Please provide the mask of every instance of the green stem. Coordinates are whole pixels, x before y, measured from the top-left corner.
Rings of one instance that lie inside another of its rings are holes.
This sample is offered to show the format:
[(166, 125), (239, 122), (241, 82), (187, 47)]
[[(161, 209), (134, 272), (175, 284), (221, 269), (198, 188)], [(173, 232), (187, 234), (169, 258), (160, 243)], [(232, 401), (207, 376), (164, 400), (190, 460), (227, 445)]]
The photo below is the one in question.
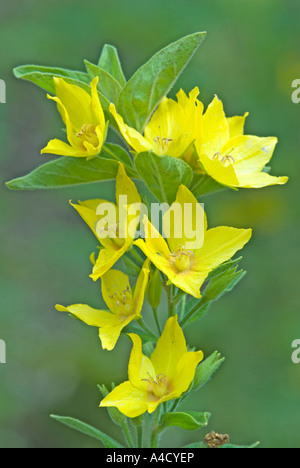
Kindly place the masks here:
[(160, 415), (160, 407), (154, 412), (153, 416), (152, 429), (150, 444), (150, 448), (157, 448), (159, 443), (160, 433), (160, 429), (158, 423), (159, 423)]
[(142, 319), (141, 319), (137, 321), (139, 322), (138, 323), (143, 330), (147, 332), (147, 334), (148, 334), (155, 340), (153, 341), (157, 341), (158, 337), (146, 326)]
[(179, 315), (179, 323), (181, 320), (184, 316), (185, 309), (186, 305), (186, 296), (185, 294), (182, 298), (182, 301), (180, 306)]
[(124, 421), (121, 426), (128, 444), (129, 448), (134, 448), (134, 444), (132, 436), (130, 430), (128, 426), (127, 421)]
[(143, 426), (141, 425), (140, 424), (137, 428), (137, 434), (138, 444), (138, 448), (143, 448)]
[(143, 265), (144, 263), (144, 261), (136, 251), (133, 247), (131, 250), (130, 248), (130, 252), (133, 257), (141, 264)]
[(169, 285), (167, 290), (168, 298), (168, 313), (169, 317), (172, 317), (174, 314), (174, 309), (175, 303), (174, 305), (173, 298), (172, 285)]
[(185, 326), (187, 323), (199, 309), (200, 305), (199, 302), (183, 319), (180, 324), (181, 327)]
[(160, 335), (162, 334), (162, 330), (160, 325), (159, 320), (157, 308), (153, 308), (153, 311), (156, 324), (158, 330)]

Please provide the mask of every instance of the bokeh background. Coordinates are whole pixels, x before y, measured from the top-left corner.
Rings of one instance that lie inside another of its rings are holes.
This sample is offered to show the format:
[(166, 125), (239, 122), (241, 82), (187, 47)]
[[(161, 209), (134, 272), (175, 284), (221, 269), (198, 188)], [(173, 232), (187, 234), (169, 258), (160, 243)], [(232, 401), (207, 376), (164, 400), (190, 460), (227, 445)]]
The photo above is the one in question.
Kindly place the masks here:
[[(98, 197), (112, 190), (109, 183), (34, 193), (9, 191), (4, 185), (5, 181), (28, 172), (46, 160), (38, 153), (49, 139), (60, 134), (61, 124), (54, 105), (47, 100), (44, 92), (33, 85), (13, 78), (12, 67), (27, 63), (83, 69), (83, 59), (97, 61), (103, 43), (111, 43), (118, 47), (127, 78), (157, 50), (184, 35), (203, 30), (208, 32), (207, 38), (173, 90), (173, 94), (182, 86), (188, 90), (196, 85), (200, 86), (202, 99), (207, 105), (215, 93), (224, 101), (228, 116), (250, 112), (246, 132), (262, 136), (277, 135), (280, 141), (272, 164), (274, 175), (290, 175), (290, 183), (284, 187), (273, 187), (257, 191), (223, 192), (204, 199), (211, 225), (224, 224), (254, 228), (254, 239), (245, 250), (242, 265), (249, 273), (236, 290), (222, 299), (199, 325), (187, 330), (190, 342), (208, 354), (216, 349), (226, 356), (226, 363), (210, 383), (185, 404), (187, 408), (208, 411), (213, 414), (209, 429), (229, 433), (234, 443), (250, 443), (260, 439), (263, 447), (300, 447), (299, 425), (300, 366), (291, 363), (291, 342), (300, 337), (299, 296), (299, 125), (300, 107), (291, 102), (291, 82), (300, 76), (299, 22), (300, 5), (298, 0), (125, 0), (0, 0), (0, 77), (7, 82), (7, 104), (0, 104), (0, 208), (1, 212), (0, 289), (0, 337), (7, 342), (7, 365), (0, 365), (0, 447), (98, 447), (97, 443), (68, 429), (49, 419), (49, 413), (78, 417), (118, 437), (117, 431), (111, 426), (105, 410), (99, 408), (98, 383), (120, 382), (125, 378), (130, 346), (124, 337), (112, 353), (102, 351), (96, 331), (55, 311), (54, 304), (86, 302), (97, 307), (101, 305), (99, 285), (89, 280), (90, 267), (88, 256), (96, 247), (95, 239), (68, 204), (70, 197), (74, 200)], [(202, 431), (191, 435), (181, 430), (171, 429), (162, 440), (165, 447), (175, 447), (192, 439), (199, 440), (206, 434)]]

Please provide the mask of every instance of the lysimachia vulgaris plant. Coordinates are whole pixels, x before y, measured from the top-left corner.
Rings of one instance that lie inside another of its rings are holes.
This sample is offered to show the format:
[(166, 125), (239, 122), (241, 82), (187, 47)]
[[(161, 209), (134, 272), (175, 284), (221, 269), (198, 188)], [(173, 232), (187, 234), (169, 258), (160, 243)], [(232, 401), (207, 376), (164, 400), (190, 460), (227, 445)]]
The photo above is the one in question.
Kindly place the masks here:
[[(96, 309), (84, 304), (59, 305), (55, 308), (99, 330), (99, 345), (108, 352), (118, 353), (117, 341), (128, 339), (132, 346), (128, 369), (128, 380), (117, 385), (100, 385), (101, 411), (107, 410), (112, 420), (123, 431), (123, 440), (119, 442), (88, 424), (70, 417), (52, 416), (57, 420), (99, 441), (107, 448), (154, 448), (159, 446), (161, 436), (169, 427), (176, 426), (185, 430), (195, 431), (208, 425), (210, 414), (198, 407), (190, 411), (180, 410), (182, 402), (208, 382), (224, 360), (217, 351), (205, 357), (200, 347), (194, 350), (186, 342), (185, 329), (203, 317), (213, 303), (235, 287), (246, 273), (238, 268), (240, 258), (232, 258), (250, 241), (252, 230), (228, 227), (209, 228), (206, 213), (202, 204), (205, 195), (227, 189), (258, 188), (287, 182), (288, 178), (271, 176), (269, 166), (277, 141), (274, 137), (263, 138), (244, 134), (244, 126), (247, 115), (227, 118), (221, 100), (216, 96), (206, 110), (198, 98), (200, 90), (196, 87), (188, 92), (178, 89), (176, 101), (167, 96), (179, 76), (205, 38), (205, 33), (196, 33), (181, 39), (158, 52), (127, 81), (124, 75), (117, 51), (112, 45), (104, 45), (98, 64), (85, 61), (86, 72), (29, 65), (14, 69), (15, 77), (30, 81), (47, 91), (49, 100), (54, 100), (66, 130), (61, 139), (52, 139), (41, 152), (59, 156), (30, 173), (7, 183), (9, 188), (19, 190), (49, 189), (96, 182), (97, 199), (70, 203), (94, 234), (99, 254), (91, 253), (91, 280), (100, 283), (105, 310)], [(185, 448), (235, 448), (226, 437), (213, 432), (196, 443), (191, 443)], [(101, 181), (115, 181), (115, 200), (106, 200), (101, 187)], [(106, 141), (114, 133), (119, 135), (119, 144)], [(153, 311), (153, 321), (148, 320)]]

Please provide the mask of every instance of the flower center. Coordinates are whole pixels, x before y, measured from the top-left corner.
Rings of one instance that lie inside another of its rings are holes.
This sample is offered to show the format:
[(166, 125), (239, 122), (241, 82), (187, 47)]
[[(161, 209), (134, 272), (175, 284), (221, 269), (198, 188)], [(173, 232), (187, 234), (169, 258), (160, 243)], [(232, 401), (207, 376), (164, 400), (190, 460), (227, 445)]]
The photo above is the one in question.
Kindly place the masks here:
[(99, 142), (95, 129), (95, 128), (96, 127), (91, 124), (84, 124), (81, 128), (81, 130), (77, 133), (77, 137), (81, 139), (83, 143), (85, 141), (89, 143), (95, 147), (98, 146)]
[(223, 155), (219, 152), (215, 153), (215, 154), (212, 159), (220, 161), (225, 167), (227, 167), (235, 163), (235, 161), (234, 157), (230, 154), (235, 148), (232, 148), (227, 154)]
[(132, 308), (132, 298), (129, 286), (127, 288), (122, 291), (110, 295), (109, 298), (115, 302), (118, 307), (124, 311), (125, 311), (125, 314), (121, 317), (126, 317), (126, 313), (130, 313)]
[(181, 247), (181, 249), (176, 252), (177, 253), (171, 255), (172, 259), (172, 262), (177, 270), (180, 272), (183, 272), (189, 270), (190, 268), (193, 255), (194, 255), (193, 252), (188, 250), (183, 247)]
[(168, 394), (169, 391), (167, 385), (167, 378), (165, 375), (161, 374), (157, 375), (155, 379), (149, 375), (148, 373), (149, 377), (148, 379), (143, 379), (141, 380), (149, 383), (149, 391), (154, 397), (159, 399), (163, 397)]

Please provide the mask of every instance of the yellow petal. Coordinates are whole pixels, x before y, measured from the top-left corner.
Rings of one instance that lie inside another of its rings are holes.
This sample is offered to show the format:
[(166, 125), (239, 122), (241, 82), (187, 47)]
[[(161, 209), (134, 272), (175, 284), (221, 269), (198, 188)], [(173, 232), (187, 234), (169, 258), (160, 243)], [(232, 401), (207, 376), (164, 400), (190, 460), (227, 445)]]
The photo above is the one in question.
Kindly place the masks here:
[(59, 97), (55, 96), (54, 97), (48, 94), (47, 93), (47, 98), (56, 102), (58, 111), (61, 115), (62, 119), (65, 124), (67, 133), (67, 137), (69, 142), (71, 146), (78, 150), (78, 154), (83, 154), (86, 152), (85, 151), (76, 135), (77, 131), (79, 131), (72, 121), (67, 109), (64, 104), (60, 99)]
[(237, 176), (254, 172), (260, 172), (271, 159), (275, 148), (278, 141), (277, 138), (271, 137), (264, 138), (253, 136), (243, 135), (230, 139), (221, 151), (222, 154), (226, 154), (230, 153), (234, 161), (233, 166)]
[(252, 229), (238, 229), (230, 227), (219, 227), (208, 230), (205, 237), (204, 246), (195, 253), (195, 269), (201, 272), (210, 271), (228, 260), (250, 240), (252, 233)]
[(153, 148), (146, 139), (138, 132), (134, 129), (125, 124), (123, 119), (116, 111), (115, 104), (110, 104), (109, 109), (111, 113), (114, 117), (118, 125), (120, 131), (123, 137), (130, 146), (138, 153), (150, 150)]
[(99, 335), (103, 349), (109, 350), (113, 350), (123, 328), (129, 324), (134, 319), (134, 315), (128, 316), (124, 315), (122, 316), (113, 314), (106, 311), (98, 310), (82, 304), (75, 304), (66, 308), (57, 304), (56, 310), (70, 313), (88, 325), (100, 328), (99, 329)]
[(137, 417), (141, 415), (146, 412), (148, 407), (147, 401), (147, 397), (146, 392), (133, 387), (129, 381), (123, 383), (117, 387), (106, 397), (102, 401), (100, 405), (102, 407), (117, 407), (120, 412), (131, 418)]
[(108, 312), (92, 308), (87, 305), (79, 304), (74, 304), (76, 305), (71, 305), (67, 307), (64, 307), (60, 305), (56, 305), (56, 310), (63, 312), (67, 312), (75, 316), (79, 319), (85, 323), (90, 326), (99, 327), (115, 324), (119, 324), (119, 320), (112, 314)]
[(117, 204), (119, 204), (120, 197), (126, 195), (127, 197), (127, 206), (137, 203), (141, 203), (141, 198), (136, 187), (134, 183), (127, 175), (123, 164), (120, 164), (119, 167), (117, 176), (116, 181), (116, 196)]
[(143, 306), (146, 290), (147, 288), (150, 271), (150, 261), (147, 259), (144, 264), (141, 271), (139, 276), (135, 287), (133, 299), (134, 305), (134, 311), (137, 316), (139, 316)]
[(76, 157), (85, 157), (87, 156), (85, 151), (79, 148), (75, 148), (68, 144), (58, 139), (52, 139), (54, 140), (50, 140), (48, 144), (45, 148), (41, 150), (41, 154), (49, 154), (65, 156)]
[(156, 347), (151, 357), (151, 362), (155, 370), (156, 375), (162, 374), (172, 380), (176, 373), (178, 363), (183, 355), (187, 353), (186, 341), (183, 333), (179, 325), (177, 315), (168, 319), (163, 332), (157, 343)]
[(142, 343), (141, 339), (138, 335), (134, 334), (128, 334), (133, 342), (133, 347), (130, 358), (128, 369), (128, 374), (130, 383), (135, 387), (143, 390), (147, 392), (148, 384), (146, 380), (150, 378), (156, 379), (156, 373), (152, 363), (147, 356), (143, 355), (142, 348)]
[(109, 309), (111, 311), (115, 314), (129, 314), (133, 312), (133, 302), (131, 289), (128, 276), (122, 272), (117, 270), (110, 270), (102, 276), (102, 294), (103, 298)]
[(200, 298), (201, 296), (200, 289), (208, 275), (209, 271), (197, 271), (192, 268), (192, 269), (186, 272), (178, 273), (173, 276), (169, 278), (173, 284), (182, 290), (196, 298)]
[[(108, 237), (102, 236), (99, 233), (99, 222), (103, 217), (107, 222), (106, 224), (113, 226), (116, 222), (115, 218), (110, 219), (111, 212), (113, 213), (117, 213), (117, 209), (116, 205), (110, 202), (100, 199), (95, 199), (93, 200), (89, 200), (76, 204), (70, 203), (75, 209), (90, 228), (93, 232), (95, 236), (99, 239), (102, 245), (106, 248), (113, 250), (117, 250), (117, 247), (113, 240)], [(107, 213), (106, 211), (102, 216), (98, 214), (98, 207), (104, 203), (106, 207), (111, 206), (111, 210)]]
[[(74, 128), (79, 132), (82, 126), (82, 125), (93, 122), (93, 116), (91, 106), (91, 96), (83, 89), (78, 86), (68, 83), (63, 79), (54, 77), (54, 79), (56, 94), (57, 97), (63, 105), (71, 121)], [(64, 120), (64, 116), (62, 115), (62, 116)]]
[(145, 129), (145, 137), (151, 144), (155, 153), (159, 155), (168, 155), (177, 158), (183, 156), (187, 150), (195, 140), (200, 130), (199, 127), (203, 109), (203, 105), (197, 99), (200, 90), (196, 88), (189, 93), (189, 98), (181, 89), (177, 95), (178, 102), (165, 97), (161, 102)]
[(185, 391), (187, 391), (195, 376), (195, 372), (198, 365), (203, 359), (203, 354), (202, 350), (197, 352), (189, 352), (183, 355), (177, 365), (176, 371), (174, 377), (173, 384), (175, 389), (173, 390), (177, 397), (181, 396)]
[(272, 176), (266, 173), (260, 172), (261, 173), (256, 173), (241, 175), (238, 176), (239, 182), (239, 187), (250, 188), (260, 188), (273, 185), (283, 185), (287, 183), (289, 179), (288, 177), (278, 177)]
[(99, 126), (99, 129), (103, 135), (105, 131), (105, 119), (102, 107), (100, 101), (97, 89), (99, 79), (100, 78), (96, 77), (92, 80), (91, 85), (91, 107), (94, 118), (93, 122), (92, 122), (96, 127)]
[(119, 316), (119, 323), (115, 325), (107, 326), (99, 328), (99, 335), (102, 345), (103, 349), (108, 350), (108, 351), (113, 350), (118, 340), (122, 330), (125, 327), (134, 319), (134, 316), (125, 316), (121, 317)]
[(244, 129), (245, 121), (249, 114), (247, 111), (243, 116), (237, 116), (229, 118), (227, 118), (227, 121), (229, 126), (230, 138), (244, 134)]
[(202, 145), (201, 150), (196, 142), (197, 151), (199, 155), (203, 154), (207, 156), (212, 157), (218, 152), (229, 139), (229, 126), (224, 111), (222, 102), (216, 97), (215, 97), (204, 115), (202, 121)]
[(181, 185), (178, 190), (176, 199), (167, 212), (163, 215), (163, 231), (168, 240), (169, 248), (175, 253), (183, 247), (187, 249), (198, 249), (203, 245), (204, 233), (207, 228), (207, 219), (203, 207), (199, 204), (197, 200), (187, 187)]
[(225, 166), (221, 161), (212, 159), (208, 157), (203, 153), (199, 155), (199, 157), (201, 162), (204, 168), (208, 175), (209, 175), (215, 180), (221, 184), (225, 186), (231, 187), (235, 187), (239, 185), (238, 181), (233, 165)]
[(95, 282), (110, 269), (123, 255), (127, 251), (130, 246), (132, 242), (130, 243), (126, 243), (121, 247), (116, 249), (110, 248), (103, 248), (100, 252), (92, 273), (90, 276)]

